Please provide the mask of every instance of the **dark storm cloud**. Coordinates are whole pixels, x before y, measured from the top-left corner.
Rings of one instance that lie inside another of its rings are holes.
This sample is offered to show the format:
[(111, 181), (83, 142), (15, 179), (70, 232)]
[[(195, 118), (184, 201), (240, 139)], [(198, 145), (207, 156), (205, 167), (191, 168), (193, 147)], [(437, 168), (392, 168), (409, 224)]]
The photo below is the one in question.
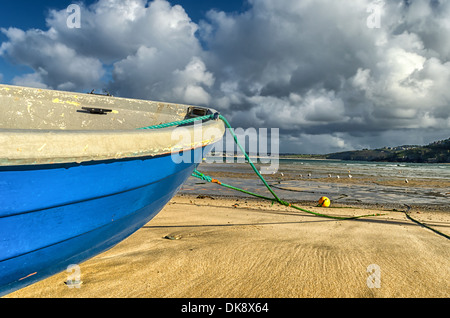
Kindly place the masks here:
[[(70, 90), (105, 86), (116, 95), (214, 106), (228, 116), (234, 125), (245, 128), (252, 127), (280, 128), (282, 152), (326, 152), (400, 143), (423, 143), (447, 137), (450, 131), (450, 40), (450, 3), (446, 1), (408, 1), (328, 0), (251, 0), (246, 12), (229, 14), (211, 10), (200, 24), (193, 23), (181, 6), (173, 6), (165, 0), (148, 1), (142, 0), (101, 0), (91, 6), (81, 8), (83, 23), (81, 29), (68, 29), (66, 23), (67, 11), (52, 11), (47, 18), (48, 30), (21, 30), (12, 28), (1, 31), (9, 38), (0, 48), (0, 55), (15, 62), (30, 66), (35, 72), (15, 78), (14, 83)], [(379, 28), (371, 28), (368, 19), (373, 18), (374, 8), (380, 11)]]

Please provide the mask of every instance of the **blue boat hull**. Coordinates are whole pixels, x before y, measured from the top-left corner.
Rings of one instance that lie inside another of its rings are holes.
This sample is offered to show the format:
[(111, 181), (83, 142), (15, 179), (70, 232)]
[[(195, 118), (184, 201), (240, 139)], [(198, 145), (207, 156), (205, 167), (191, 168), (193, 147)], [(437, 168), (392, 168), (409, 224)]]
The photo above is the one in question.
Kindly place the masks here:
[(72, 164), (32, 166), (0, 167), (0, 295), (4, 295), (62, 271), (72, 264), (78, 264), (110, 248), (130, 235), (152, 219), (171, 199), (190, 175), (212, 145), (205, 148), (190, 151), (191, 157), (190, 162), (174, 163), (170, 155), (146, 158)]

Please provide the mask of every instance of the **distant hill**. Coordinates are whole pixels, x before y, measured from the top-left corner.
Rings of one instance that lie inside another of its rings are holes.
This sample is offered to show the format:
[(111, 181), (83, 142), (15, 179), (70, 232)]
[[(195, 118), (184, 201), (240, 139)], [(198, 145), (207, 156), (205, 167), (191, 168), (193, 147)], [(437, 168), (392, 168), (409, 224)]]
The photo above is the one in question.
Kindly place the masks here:
[(322, 157), (328, 159), (352, 160), (365, 161), (377, 161), (400, 162), (431, 163), (450, 163), (450, 137), (448, 139), (437, 141), (425, 146), (413, 145), (407, 145), (395, 147), (387, 147), (372, 150), (366, 149), (354, 151), (349, 151), (329, 154)]

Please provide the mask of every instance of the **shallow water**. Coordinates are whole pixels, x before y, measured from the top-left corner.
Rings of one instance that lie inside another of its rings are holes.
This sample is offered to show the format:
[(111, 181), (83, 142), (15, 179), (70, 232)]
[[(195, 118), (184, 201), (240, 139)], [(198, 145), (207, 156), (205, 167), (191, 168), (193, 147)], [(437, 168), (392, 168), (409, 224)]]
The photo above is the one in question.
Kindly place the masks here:
[[(396, 176), (404, 178), (416, 178), (439, 179), (450, 180), (450, 164), (434, 164), (412, 163), (371, 162), (356, 161), (299, 159), (279, 159), (277, 173), (283, 173), (306, 174), (311, 173), (312, 178), (326, 177), (330, 173), (334, 178), (338, 175), (346, 177), (349, 173), (353, 175), (357, 174), (364, 176), (391, 177)], [(244, 163), (204, 163), (201, 168), (212, 169), (218, 169), (223, 171), (240, 172), (251, 169), (249, 165)], [(275, 163), (257, 163), (258, 168), (264, 173), (271, 174), (270, 166), (275, 166)]]
[[(439, 164), (394, 163), (329, 160), (280, 159), (278, 169), (275, 173), (268, 171), (269, 164), (256, 163), (257, 169), (261, 171), (266, 179), (278, 196), (286, 200), (305, 201), (317, 201), (322, 195), (330, 198), (332, 202), (368, 204), (423, 205), (438, 205), (442, 209), (450, 209), (450, 189), (448, 181), (450, 180), (450, 165)], [(270, 197), (271, 195), (254, 173), (249, 164), (243, 163), (202, 163), (198, 170), (206, 173), (221, 173), (220, 181), (235, 186)], [(244, 194), (221, 187), (215, 184), (208, 184), (191, 176), (181, 189), (181, 193), (214, 194), (240, 196)], [(244, 178), (238, 174), (245, 174)], [(226, 175), (232, 173), (232, 177)]]

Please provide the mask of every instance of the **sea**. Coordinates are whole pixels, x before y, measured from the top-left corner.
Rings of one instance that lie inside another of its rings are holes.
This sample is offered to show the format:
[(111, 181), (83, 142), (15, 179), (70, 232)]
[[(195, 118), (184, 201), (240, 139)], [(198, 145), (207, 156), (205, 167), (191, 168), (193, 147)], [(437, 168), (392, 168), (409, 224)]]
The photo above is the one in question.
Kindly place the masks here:
[[(329, 197), (333, 203), (356, 204), (373, 204), (403, 206), (417, 205), (436, 206), (441, 210), (450, 210), (450, 164), (376, 162), (287, 158), (279, 158), (276, 162), (263, 159), (253, 158), (256, 167), (280, 198), (296, 202), (313, 202), (324, 196)], [(258, 178), (252, 167), (241, 158), (230, 159), (224, 157), (221, 163), (216, 157), (213, 161), (207, 159), (197, 169), (206, 175), (215, 173), (221, 182), (263, 195), (271, 196), (262, 181)], [(217, 195), (243, 197), (248, 195), (191, 177), (181, 188), (180, 193), (206, 195)]]

